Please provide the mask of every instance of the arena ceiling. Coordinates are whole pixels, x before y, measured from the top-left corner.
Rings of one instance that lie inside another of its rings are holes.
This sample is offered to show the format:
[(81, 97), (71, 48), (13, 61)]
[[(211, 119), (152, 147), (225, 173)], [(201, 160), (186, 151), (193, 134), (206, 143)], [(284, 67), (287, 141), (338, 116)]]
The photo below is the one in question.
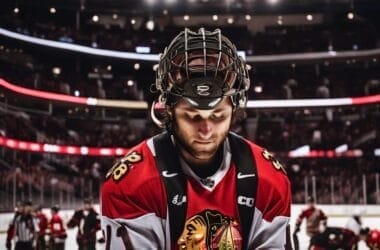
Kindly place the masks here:
[(365, 12), (380, 11), (380, 0), (64, 0), (35, 0), (37, 1), (23, 0), (14, 1), (8, 0), (3, 0), (1, 5), (6, 6), (23, 5), (34, 6), (41, 8), (53, 6), (57, 8), (61, 8), (73, 10), (89, 11), (94, 12), (98, 11), (105, 12), (115, 12), (127, 14), (159, 14), (165, 9), (174, 15), (187, 14), (213, 14), (234, 13), (265, 14), (289, 14), (296, 13), (334, 11), (344, 11), (355, 10)]

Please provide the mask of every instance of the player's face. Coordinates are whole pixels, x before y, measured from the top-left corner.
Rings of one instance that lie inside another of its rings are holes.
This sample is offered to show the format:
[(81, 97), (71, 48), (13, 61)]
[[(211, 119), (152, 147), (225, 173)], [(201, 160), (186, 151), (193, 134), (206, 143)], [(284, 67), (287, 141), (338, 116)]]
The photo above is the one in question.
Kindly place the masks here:
[(226, 97), (213, 109), (209, 110), (200, 110), (195, 108), (183, 99), (178, 102), (174, 110), (174, 127), (179, 141), (180, 151), (185, 160), (191, 164), (202, 165), (211, 162), (220, 145), (222, 144), (230, 128), (233, 110), (230, 98)]

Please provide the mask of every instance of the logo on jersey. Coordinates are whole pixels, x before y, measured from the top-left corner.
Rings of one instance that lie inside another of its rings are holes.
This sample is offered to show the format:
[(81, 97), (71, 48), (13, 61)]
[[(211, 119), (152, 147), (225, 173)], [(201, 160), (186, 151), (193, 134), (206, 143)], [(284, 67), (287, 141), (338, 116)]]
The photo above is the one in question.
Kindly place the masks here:
[(174, 196), (172, 200), (172, 204), (179, 206), (180, 206), (185, 203), (186, 203), (187, 199), (187, 197), (186, 196), (177, 194), (177, 195)]
[(223, 249), (240, 250), (242, 247), (242, 237), (239, 231), (239, 224), (233, 218), (226, 216), (215, 210), (204, 210), (186, 221), (183, 232), (177, 242), (179, 249)]
[(241, 179), (254, 177), (257, 175), (253, 174), (242, 174), (240, 171), (237, 175), (237, 179)]
[(165, 170), (163, 171), (162, 172), (162, 176), (167, 177), (165, 178), (170, 178), (174, 177), (178, 175), (179, 174), (174, 172), (172, 173), (171, 173), (166, 170)]
[(110, 178), (111, 176), (114, 181), (118, 181), (127, 174), (128, 170), (133, 166), (131, 165), (139, 162), (143, 160), (142, 155), (134, 151), (127, 155), (118, 162), (108, 171), (106, 175), (106, 179)]
[(263, 150), (262, 154), (265, 160), (266, 159), (267, 161), (271, 161), (271, 162), (273, 166), (276, 170), (280, 170), (284, 172), (283, 173), (287, 174), (286, 171), (282, 165), (278, 160), (274, 158), (274, 155), (266, 150)]
[(238, 199), (237, 200), (238, 204), (243, 205), (249, 207), (253, 207), (254, 205), (254, 198), (250, 197), (242, 196), (238, 196)]

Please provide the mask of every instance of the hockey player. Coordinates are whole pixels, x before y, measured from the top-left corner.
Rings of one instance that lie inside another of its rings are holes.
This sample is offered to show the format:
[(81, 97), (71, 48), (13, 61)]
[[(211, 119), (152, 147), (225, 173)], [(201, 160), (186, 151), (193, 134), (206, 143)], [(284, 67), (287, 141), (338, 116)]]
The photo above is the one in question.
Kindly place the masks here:
[(360, 236), (355, 234), (354, 232), (348, 229), (340, 227), (326, 227), (324, 231), (320, 233), (317, 233), (313, 235), (310, 241), (310, 250), (318, 250), (341, 249), (348, 249), (352, 250), (357, 249), (357, 244), (360, 240)]
[(144, 141), (130, 150), (128, 154), (113, 166), (108, 173), (101, 192), (102, 224), (106, 239), (106, 249), (281, 249), (285, 249), (287, 228), (289, 222), (291, 197), (290, 184), (283, 167), (268, 151), (241, 137), (229, 132), (233, 121), (237, 119), (245, 106), (250, 83), (247, 67), (234, 46), (218, 29), (212, 32), (207, 31), (201, 28), (197, 33), (186, 29), (175, 38), (160, 57), (155, 86), (160, 93), (159, 102), (164, 108), (164, 120), (159, 120), (155, 114), (154, 108), (158, 105), (152, 105), (152, 119), (167, 130), (163, 133)]
[(306, 221), (306, 233), (309, 237), (313, 237), (316, 234), (320, 233), (322, 226), (322, 228), (326, 226), (327, 222), (327, 217), (324, 212), (320, 209), (316, 207), (315, 202), (313, 197), (308, 197), (307, 200), (308, 205), (306, 209), (304, 209), (298, 217), (296, 221), (295, 229), (294, 233), (298, 233), (303, 220), (304, 218)]
[(46, 234), (46, 230), (48, 226), (48, 221), (47, 216), (43, 213), (41, 205), (37, 205), (35, 208), (35, 215), (34, 215), (36, 219), (38, 227), (37, 236), (37, 241), (36, 250), (46, 250), (46, 243), (45, 238)]
[(325, 231), (321, 233), (314, 235), (311, 240), (310, 249), (311, 250), (347, 249), (352, 250), (358, 249), (358, 243), (361, 239), (366, 243), (367, 247), (371, 250), (380, 250), (380, 230), (376, 229), (362, 228), (357, 235), (351, 230), (346, 228), (334, 227), (327, 227)]
[(60, 210), (58, 205), (56, 205), (51, 208), (51, 219), (49, 223), (50, 235), (50, 249), (53, 250), (64, 250), (65, 248), (65, 241), (67, 237), (66, 229), (65, 229), (63, 221), (60, 215), (59, 214), (59, 210)]
[(88, 198), (84, 200), (84, 205), (83, 209), (80, 209), (76, 211), (67, 224), (68, 227), (71, 228), (78, 227), (77, 236), (78, 250), (96, 250), (96, 240), (97, 242), (96, 235), (97, 232), (100, 228), (100, 220), (98, 214), (93, 207), (92, 203), (92, 199)]

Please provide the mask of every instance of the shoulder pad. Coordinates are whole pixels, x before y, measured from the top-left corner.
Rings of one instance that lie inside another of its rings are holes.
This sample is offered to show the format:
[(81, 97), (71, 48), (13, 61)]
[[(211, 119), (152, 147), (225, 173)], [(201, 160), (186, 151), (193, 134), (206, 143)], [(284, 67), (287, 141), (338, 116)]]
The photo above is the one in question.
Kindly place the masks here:
[(140, 162), (143, 160), (142, 154), (139, 153), (135, 151), (132, 151), (125, 156), (120, 160), (113, 165), (111, 169), (107, 172), (106, 177), (108, 180), (111, 176), (114, 181), (118, 181), (121, 179), (128, 173), (129, 169), (133, 167), (133, 164)]

